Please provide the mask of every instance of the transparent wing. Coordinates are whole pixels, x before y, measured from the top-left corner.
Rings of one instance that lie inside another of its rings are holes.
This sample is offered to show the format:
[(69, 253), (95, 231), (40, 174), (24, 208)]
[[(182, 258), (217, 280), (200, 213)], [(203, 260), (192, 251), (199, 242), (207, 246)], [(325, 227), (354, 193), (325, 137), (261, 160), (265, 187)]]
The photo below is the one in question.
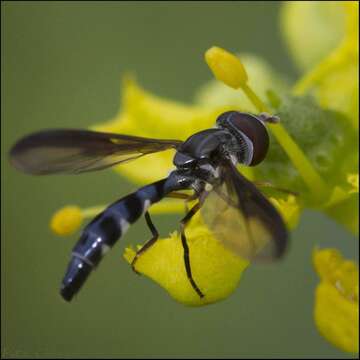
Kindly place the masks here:
[(282, 256), (288, 244), (288, 233), (281, 217), (277, 211), (273, 206), (252, 183), (245, 178), (239, 173), (234, 165), (230, 163), (222, 165), (223, 182), (209, 193), (201, 209), (202, 215), (205, 222), (216, 238), (228, 248), (243, 258), (256, 261), (267, 261), (276, 259)]
[(22, 139), (14, 145), (10, 152), (10, 159), (12, 163), (17, 169), (30, 174), (39, 175), (62, 173), (75, 174), (84, 172), (100, 170), (111, 166), (138, 158), (144, 155), (165, 150), (171, 148), (176, 148), (183, 142), (176, 140), (165, 140), (151, 139), (132, 136), (98, 132), (83, 130), (60, 129), (58, 130), (48, 130), (32, 134)]

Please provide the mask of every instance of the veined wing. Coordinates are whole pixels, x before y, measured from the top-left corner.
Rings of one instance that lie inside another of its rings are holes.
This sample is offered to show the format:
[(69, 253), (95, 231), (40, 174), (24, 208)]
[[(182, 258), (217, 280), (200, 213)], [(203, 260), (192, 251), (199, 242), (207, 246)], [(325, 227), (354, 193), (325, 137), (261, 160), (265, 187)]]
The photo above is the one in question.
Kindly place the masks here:
[(230, 162), (225, 164), (221, 167), (223, 176), (223, 182), (209, 193), (201, 209), (204, 221), (210, 229), (216, 238), (228, 248), (243, 258), (256, 261), (265, 261), (274, 260), (282, 256), (288, 244), (288, 233), (285, 225), (280, 215), (274, 207), (254, 185), (239, 173), (234, 165)]
[(178, 140), (167, 140), (153, 139), (124, 135), (91, 131), (87, 130), (65, 129), (60, 129), (56, 130), (47, 130), (35, 133), (25, 137), (15, 144), (10, 153), (10, 158), (12, 163), (18, 170), (35, 175), (41, 175), (62, 173), (73, 174), (103, 169), (117, 164), (136, 159), (144, 155), (161, 151), (172, 148), (176, 148), (183, 142)]

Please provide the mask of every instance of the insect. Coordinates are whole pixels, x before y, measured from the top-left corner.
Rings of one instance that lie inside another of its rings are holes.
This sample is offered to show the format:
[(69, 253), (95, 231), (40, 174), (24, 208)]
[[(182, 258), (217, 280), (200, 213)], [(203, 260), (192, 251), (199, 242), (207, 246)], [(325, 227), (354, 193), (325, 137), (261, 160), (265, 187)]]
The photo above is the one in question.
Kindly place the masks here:
[[(264, 160), (269, 148), (269, 137), (266, 127), (266, 122), (278, 122), (278, 118), (265, 113), (259, 115), (229, 110), (218, 117), (214, 128), (204, 130), (194, 134), (185, 141), (152, 139), (126, 135), (71, 129), (47, 130), (29, 135), (17, 142), (11, 150), (10, 159), (14, 167), (26, 173), (36, 175), (59, 174), (76, 174), (103, 169), (135, 159), (145, 155), (173, 148), (176, 152), (173, 161), (175, 169), (165, 178), (143, 187), (113, 203), (91, 221), (84, 229), (80, 238), (73, 249), (68, 267), (62, 282), (60, 293), (65, 300), (69, 301), (79, 292), (89, 275), (100, 262), (105, 254), (125, 233), (129, 226), (144, 216), (153, 237), (138, 250), (132, 264), (134, 271), (137, 259), (158, 240), (158, 232), (152, 221), (148, 211), (150, 206), (166, 197), (173, 197), (188, 200), (196, 200), (196, 204), (189, 210), (180, 222), (180, 231), (184, 254), (184, 263), (187, 276), (194, 290), (201, 297), (206, 296), (198, 286), (192, 274), (189, 250), (187, 243), (185, 229), (193, 215), (200, 211), (206, 224), (218, 240), (241, 257), (255, 261), (275, 260), (282, 257), (288, 244), (288, 232), (279, 213), (255, 185), (238, 172), (236, 167), (238, 163), (253, 166)], [(184, 190), (192, 190), (190, 196), (188, 191), (184, 194)]]

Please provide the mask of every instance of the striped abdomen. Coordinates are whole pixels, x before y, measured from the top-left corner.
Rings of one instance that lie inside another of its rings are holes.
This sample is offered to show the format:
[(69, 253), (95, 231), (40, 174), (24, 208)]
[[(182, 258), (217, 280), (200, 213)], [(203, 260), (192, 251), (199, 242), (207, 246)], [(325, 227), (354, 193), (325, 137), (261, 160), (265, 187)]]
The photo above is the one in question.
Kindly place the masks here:
[(144, 187), (112, 204), (89, 223), (84, 230), (81, 237), (73, 249), (72, 257), (62, 283), (61, 294), (65, 300), (70, 301), (74, 295), (78, 292), (86, 280), (91, 271), (97, 266), (105, 254), (127, 230), (130, 224), (134, 223), (142, 215), (143, 215), (150, 205), (161, 200), (166, 195), (165, 184), (168, 179), (164, 179)]

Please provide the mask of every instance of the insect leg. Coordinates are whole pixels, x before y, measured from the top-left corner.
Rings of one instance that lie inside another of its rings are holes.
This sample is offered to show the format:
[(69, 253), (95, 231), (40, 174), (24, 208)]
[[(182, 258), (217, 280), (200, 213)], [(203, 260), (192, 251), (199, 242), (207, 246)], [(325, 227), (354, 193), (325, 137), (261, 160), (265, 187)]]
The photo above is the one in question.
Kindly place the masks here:
[(205, 297), (204, 296), (204, 295), (199, 288), (193, 279), (191, 270), (189, 254), (189, 249), (186, 238), (185, 233), (185, 228), (187, 224), (196, 213), (201, 207), (203, 202), (199, 198), (199, 202), (193, 206), (181, 221), (180, 223), (181, 225), (181, 238), (182, 244), (184, 251), (184, 260), (187, 276), (193, 288), (200, 297), (201, 298)]
[(273, 190), (285, 193), (289, 195), (299, 196), (299, 193), (280, 187), (278, 187), (269, 182), (263, 181), (253, 181), (254, 184), (258, 187), (266, 187)]
[[(150, 240), (149, 240), (137, 251), (133, 260), (132, 261), (131, 265), (134, 272), (140, 275), (140, 274), (135, 268), (135, 264), (141, 254), (143, 253), (153, 245), (157, 240), (159, 236), (159, 234), (156, 228), (151, 219), (150, 213), (147, 210), (145, 213), (145, 219), (148, 226), (153, 236)], [(178, 192), (173, 192), (168, 194), (165, 196), (171, 198), (184, 199), (185, 201), (189, 201), (195, 198), (193, 197), (195, 196), (187, 194)]]
[(148, 211), (146, 211), (145, 214), (145, 219), (147, 224), (149, 228), (152, 233), (153, 237), (149, 240), (137, 251), (135, 256), (131, 264), (133, 271), (137, 273), (137, 274), (141, 274), (135, 269), (135, 264), (140, 255), (143, 253), (153, 245), (157, 240), (159, 236), (159, 234), (156, 228), (151, 219), (150, 215)]

